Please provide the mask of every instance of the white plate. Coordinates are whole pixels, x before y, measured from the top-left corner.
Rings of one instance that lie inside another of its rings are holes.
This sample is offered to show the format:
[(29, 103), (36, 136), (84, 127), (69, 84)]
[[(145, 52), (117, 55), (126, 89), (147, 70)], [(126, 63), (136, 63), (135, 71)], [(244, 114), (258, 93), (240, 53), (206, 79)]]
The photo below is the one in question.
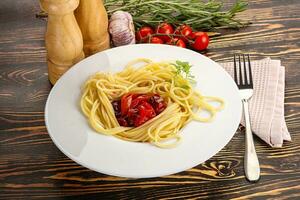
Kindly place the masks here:
[[(165, 45), (161, 45), (142, 44), (140, 45), (132, 45), (115, 48), (104, 51), (85, 59), (74, 66), (66, 73), (65, 73), (55, 85), (49, 95), (45, 109), (45, 118), (46, 124), (49, 134), (56, 145), (63, 153), (76, 162), (92, 170), (106, 174), (124, 177), (141, 178), (162, 176), (184, 171), (204, 162), (221, 150), (230, 140), (233, 136), (237, 128), (241, 118), (242, 107), (237, 88), (230, 75), (225, 72), (221, 66), (208, 58), (200, 54), (193, 51), (177, 47)], [(110, 71), (114, 72), (122, 70), (125, 64), (136, 58), (149, 58), (155, 61), (172, 60), (188, 61), (192, 66), (192, 74), (196, 76), (197, 83), (197, 87), (203, 95), (222, 97), (225, 101), (225, 109), (217, 114), (216, 119), (210, 123), (191, 122), (187, 127), (181, 130), (182, 140), (179, 146), (171, 149), (162, 149), (147, 143), (140, 143), (123, 141), (114, 137), (106, 136), (96, 132), (89, 126), (87, 121), (80, 110), (79, 101), (81, 93), (81, 86), (87, 79), (91, 75), (99, 71)]]

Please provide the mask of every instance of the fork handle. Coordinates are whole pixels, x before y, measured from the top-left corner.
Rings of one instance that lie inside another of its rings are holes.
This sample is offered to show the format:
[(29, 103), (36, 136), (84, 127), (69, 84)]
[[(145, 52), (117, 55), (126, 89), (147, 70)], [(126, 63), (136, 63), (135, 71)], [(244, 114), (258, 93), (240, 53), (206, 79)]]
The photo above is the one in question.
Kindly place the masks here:
[(244, 109), (245, 120), (246, 126), (246, 138), (245, 151), (244, 164), (244, 168), (246, 176), (249, 181), (256, 181), (259, 179), (260, 175), (260, 170), (258, 158), (256, 153), (254, 144), (253, 139), (252, 131), (250, 122), (250, 118), (248, 106), (248, 100), (242, 100)]

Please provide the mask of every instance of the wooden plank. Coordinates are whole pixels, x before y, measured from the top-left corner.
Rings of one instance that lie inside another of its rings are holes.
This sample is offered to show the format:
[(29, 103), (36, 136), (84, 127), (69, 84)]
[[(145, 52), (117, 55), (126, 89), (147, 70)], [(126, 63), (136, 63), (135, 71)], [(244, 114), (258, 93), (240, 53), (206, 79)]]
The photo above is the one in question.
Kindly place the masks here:
[[(300, 194), (300, 148), (300, 72), (299, 67), (300, 49), (299, 45), (300, 39), (300, 2), (296, 0), (253, 0), (249, 1), (249, 10), (239, 15), (242, 19), (254, 21), (252, 25), (239, 31), (233, 30), (226, 30), (222, 36), (214, 38), (206, 55), (217, 61), (230, 61), (234, 53), (245, 51), (250, 53), (253, 59), (268, 57), (281, 60), (286, 69), (285, 111), (287, 124), (294, 142), (285, 142), (283, 148), (270, 148), (255, 136), (256, 148), (260, 159), (262, 175), (261, 180), (255, 184), (248, 183), (245, 179), (243, 170), (244, 142), (244, 134), (239, 131), (227, 146), (206, 162), (190, 170), (161, 178), (141, 179), (129, 179), (109, 176), (91, 171), (78, 165), (60, 152), (51, 140), (47, 132), (44, 121), (44, 106), (51, 87), (47, 78), (46, 54), (44, 44), (44, 36), (46, 24), (44, 20), (35, 19), (35, 15), (39, 10), (38, 1), (30, 0), (22, 1), (0, 0), (0, 23), (1, 27), (0, 40), (0, 199), (56, 199), (60, 198), (83, 199), (183, 199), (191, 198), (208, 199), (296, 199)], [(226, 0), (225, 4), (230, 5), (233, 0)]]

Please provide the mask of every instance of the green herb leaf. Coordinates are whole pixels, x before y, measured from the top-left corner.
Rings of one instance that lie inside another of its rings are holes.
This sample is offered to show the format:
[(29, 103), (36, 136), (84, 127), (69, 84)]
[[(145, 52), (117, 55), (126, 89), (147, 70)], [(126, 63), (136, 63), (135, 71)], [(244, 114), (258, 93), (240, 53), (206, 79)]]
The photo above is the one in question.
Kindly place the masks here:
[(182, 88), (187, 90), (191, 88), (187, 85), (181, 85), (181, 89)]
[[(197, 82), (193, 79), (195, 78), (191, 73), (190, 68), (191, 70), (192, 65), (191, 65), (187, 62), (185, 62), (177, 60), (173, 65), (175, 66), (176, 70), (176, 74), (179, 75), (180, 75), (191, 83), (191, 84), (195, 84)], [(186, 85), (181, 86), (184, 88), (190, 88)]]

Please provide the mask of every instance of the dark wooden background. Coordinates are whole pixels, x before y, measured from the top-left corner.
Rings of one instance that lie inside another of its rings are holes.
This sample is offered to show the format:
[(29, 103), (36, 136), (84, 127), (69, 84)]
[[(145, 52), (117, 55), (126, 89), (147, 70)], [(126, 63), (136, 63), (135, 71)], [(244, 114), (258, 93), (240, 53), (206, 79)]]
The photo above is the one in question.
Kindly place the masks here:
[[(293, 142), (285, 142), (283, 148), (271, 148), (256, 138), (255, 142), (261, 165), (261, 179), (258, 183), (252, 184), (246, 181), (243, 173), (244, 134), (238, 132), (227, 146), (215, 156), (203, 164), (184, 172), (160, 178), (142, 179), (128, 179), (109, 176), (94, 172), (78, 165), (58, 150), (51, 140), (46, 130), (44, 119), (44, 106), (51, 87), (47, 78), (46, 52), (44, 45), (44, 36), (46, 25), (46, 21), (34, 18), (39, 9), (38, 0), (0, 0), (0, 199), (98, 199), (181, 199), (185, 198), (236, 199), (295, 199), (300, 196), (300, 62), (300, 0), (250, 0), (249, 10), (240, 15), (245, 19), (251, 19), (254, 23), (249, 27), (239, 31), (230, 31), (213, 41), (207, 56), (217, 61), (224, 61), (229, 60), (233, 53), (241, 51), (249, 52), (253, 57), (259, 58), (268, 57), (280, 59), (286, 68), (285, 114), (288, 127), (292, 135)], [(233, 2), (228, 0), (224, 3)]]

